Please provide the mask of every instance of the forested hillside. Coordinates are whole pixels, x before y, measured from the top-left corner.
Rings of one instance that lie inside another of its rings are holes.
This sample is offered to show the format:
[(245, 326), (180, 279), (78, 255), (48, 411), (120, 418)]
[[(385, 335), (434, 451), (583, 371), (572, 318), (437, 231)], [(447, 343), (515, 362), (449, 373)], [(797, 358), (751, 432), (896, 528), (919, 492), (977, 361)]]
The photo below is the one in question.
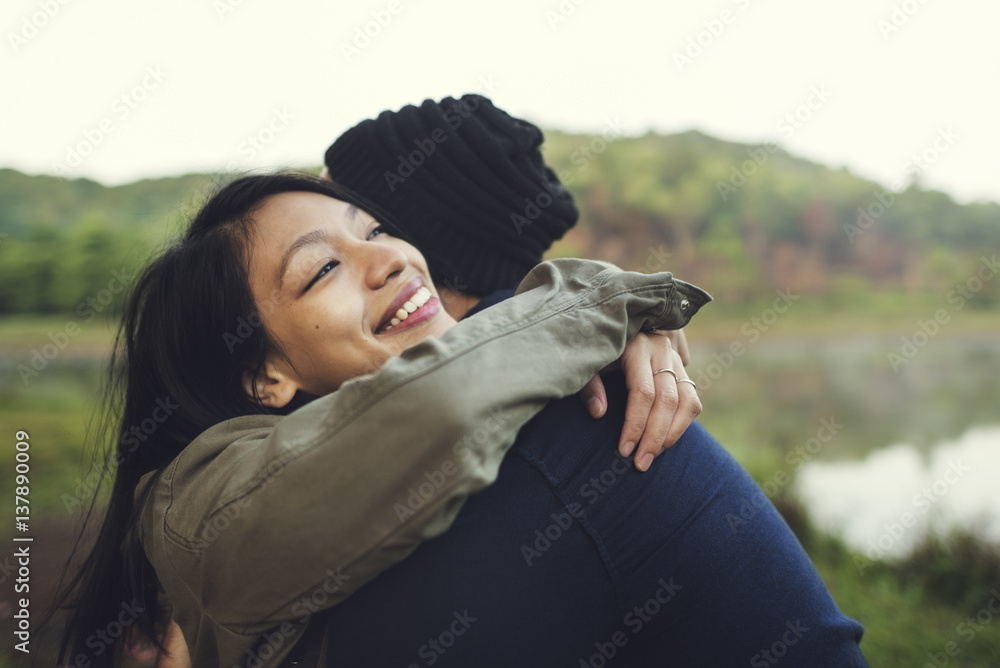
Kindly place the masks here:
[[(918, 179), (892, 187), (864, 180), (843, 169), (834, 169), (789, 155), (772, 144), (754, 146), (725, 142), (694, 131), (676, 135), (615, 139), (605, 145), (603, 138), (547, 132), (546, 156), (581, 204), (582, 219), (560, 248), (567, 253), (598, 256), (630, 269), (670, 269), (728, 299), (751, 298), (778, 288), (793, 288), (802, 293), (847, 295), (874, 289), (947, 292), (953, 282), (964, 281), (980, 262), (980, 256), (1000, 251), (1000, 207), (997, 203), (957, 204), (945, 193), (920, 189)], [(996, 303), (999, 292), (996, 281), (983, 289), (979, 304)]]
[[(916, 170), (905, 184), (876, 184), (849, 173), (791, 156), (773, 144), (753, 146), (722, 141), (698, 132), (628, 138), (568, 134), (552, 131), (546, 133), (545, 156), (580, 203), (582, 221), (553, 252), (603, 258), (633, 270), (670, 270), (728, 300), (762, 298), (779, 288), (837, 298), (884, 290), (945, 294), (953, 284), (965, 280), (982, 260), (1000, 249), (1000, 206), (996, 203), (958, 204), (945, 194), (921, 189)], [(149, 254), (174, 235), (218, 177), (197, 175), (141, 181), (111, 188), (89, 180), (27, 175), (0, 168), (0, 313), (75, 311), (88, 298), (118, 284), (114, 276), (130, 276)], [(974, 304), (988, 307), (1000, 301), (1000, 280), (986, 283)], [(530, 202), (511, 214), (531, 218)]]

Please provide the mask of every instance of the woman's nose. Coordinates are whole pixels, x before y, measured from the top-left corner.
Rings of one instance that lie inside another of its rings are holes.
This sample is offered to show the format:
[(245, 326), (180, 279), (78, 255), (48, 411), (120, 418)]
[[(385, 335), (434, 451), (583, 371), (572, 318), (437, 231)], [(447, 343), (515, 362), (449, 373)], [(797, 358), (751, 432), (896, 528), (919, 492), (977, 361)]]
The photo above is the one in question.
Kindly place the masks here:
[(381, 288), (395, 276), (403, 272), (408, 263), (405, 253), (400, 249), (381, 243), (377, 243), (369, 241), (366, 245), (367, 266), (366, 278), (368, 287), (372, 289)]

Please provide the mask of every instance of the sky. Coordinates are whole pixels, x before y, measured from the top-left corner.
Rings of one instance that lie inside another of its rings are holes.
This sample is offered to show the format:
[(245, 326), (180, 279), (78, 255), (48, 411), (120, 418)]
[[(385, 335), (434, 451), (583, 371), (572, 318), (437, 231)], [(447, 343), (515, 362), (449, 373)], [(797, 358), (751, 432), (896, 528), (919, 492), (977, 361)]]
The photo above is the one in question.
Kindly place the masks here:
[(775, 142), (794, 154), (853, 172), (891, 188), (916, 172), (924, 186), (943, 190), (962, 202), (1000, 199), (1000, 127), (1000, 55), (995, 34), (1000, 21), (1000, 3), (990, 0), (841, 0), (834, 2), (782, 0), (710, 0), (704, 3), (656, 0), (507, 0), (500, 4), (457, 0), (355, 0), (339, 3), (250, 0), (4, 0), (0, 15), (0, 66), (5, 102), (0, 108), (0, 165), (28, 172), (90, 177), (110, 185), (195, 171), (247, 170), (320, 165), (325, 148), (344, 130), (382, 110), (469, 92), (485, 93), (499, 106), (546, 128), (598, 132), (614, 122), (628, 135), (696, 129), (733, 142)]

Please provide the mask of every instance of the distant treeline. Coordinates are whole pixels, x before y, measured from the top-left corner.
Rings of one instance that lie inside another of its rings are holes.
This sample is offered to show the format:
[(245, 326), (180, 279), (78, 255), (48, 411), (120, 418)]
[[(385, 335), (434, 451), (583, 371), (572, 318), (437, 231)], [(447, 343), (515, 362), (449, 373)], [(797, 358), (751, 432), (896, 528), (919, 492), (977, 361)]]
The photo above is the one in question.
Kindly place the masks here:
[[(601, 135), (571, 135), (550, 130), (543, 149), (548, 162), (577, 199), (582, 220), (556, 247), (553, 254), (595, 257), (638, 271), (672, 271), (727, 300), (758, 299), (784, 288), (800, 294), (848, 296), (886, 290), (945, 295), (957, 285), (965, 285), (1000, 248), (1000, 203), (957, 204), (946, 194), (921, 188), (917, 168), (904, 175), (908, 182), (882, 185), (860, 178), (843, 169), (834, 169), (791, 156), (774, 144), (750, 145), (725, 142), (695, 131), (674, 135), (616, 136), (621, 133), (612, 128)], [(121, 284), (182, 227), (184, 221), (218, 177), (205, 174), (143, 181), (111, 188), (86, 179), (69, 180), (0, 169), (0, 313), (73, 312), (83, 318), (94, 309), (115, 309)], [(985, 280), (971, 303), (988, 308), (1000, 302), (1000, 280)], [(545, 198), (511, 213), (512, 225), (523, 225)]]
[[(900, 176), (908, 181), (882, 185), (855, 176), (846, 169), (835, 169), (792, 156), (773, 144), (750, 145), (727, 142), (693, 131), (669, 136), (650, 133), (639, 138), (612, 138), (548, 132), (544, 154), (580, 204), (582, 219), (557, 249), (562, 253), (606, 259), (630, 270), (669, 270), (704, 287), (723, 299), (755, 299), (785, 288), (802, 294), (850, 296), (883, 289), (946, 295), (955, 285), (964, 284), (1000, 249), (1000, 203), (959, 204), (943, 193), (920, 188), (918, 168)], [(985, 307), (1000, 300), (1000, 279), (984, 284), (974, 303)]]

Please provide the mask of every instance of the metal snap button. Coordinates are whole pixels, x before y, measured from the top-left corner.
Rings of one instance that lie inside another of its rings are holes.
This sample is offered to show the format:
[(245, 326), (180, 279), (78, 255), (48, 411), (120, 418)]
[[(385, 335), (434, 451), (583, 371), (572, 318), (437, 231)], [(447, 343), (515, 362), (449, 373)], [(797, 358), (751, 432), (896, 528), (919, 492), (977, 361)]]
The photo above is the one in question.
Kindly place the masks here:
[(689, 307), (690, 303), (688, 299), (683, 299), (680, 303), (680, 308), (681, 310), (685, 310)]

